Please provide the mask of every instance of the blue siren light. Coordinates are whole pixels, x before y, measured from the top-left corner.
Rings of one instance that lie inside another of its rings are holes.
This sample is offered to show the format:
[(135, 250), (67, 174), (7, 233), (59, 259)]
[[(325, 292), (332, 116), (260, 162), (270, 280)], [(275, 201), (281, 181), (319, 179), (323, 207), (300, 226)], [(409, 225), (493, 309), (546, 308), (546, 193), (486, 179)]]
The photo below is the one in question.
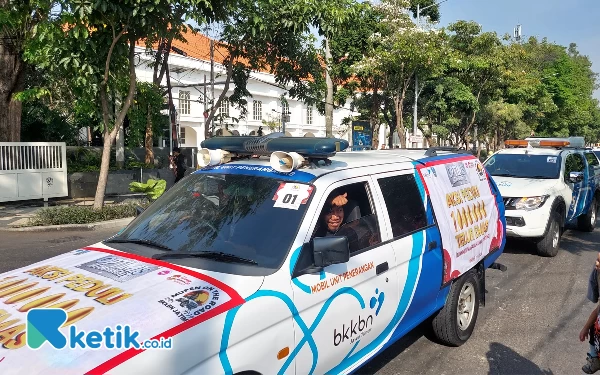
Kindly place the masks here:
[(286, 137), (281, 133), (273, 133), (263, 137), (247, 136), (221, 136), (208, 139), (201, 142), (201, 147), (206, 149), (215, 150), (220, 150), (239, 155), (249, 155), (270, 154), (277, 151), (282, 152), (293, 152), (308, 158), (314, 158), (318, 159), (327, 158), (333, 156), (338, 152), (343, 151), (349, 147), (349, 142), (345, 140), (336, 138), (298, 137)]

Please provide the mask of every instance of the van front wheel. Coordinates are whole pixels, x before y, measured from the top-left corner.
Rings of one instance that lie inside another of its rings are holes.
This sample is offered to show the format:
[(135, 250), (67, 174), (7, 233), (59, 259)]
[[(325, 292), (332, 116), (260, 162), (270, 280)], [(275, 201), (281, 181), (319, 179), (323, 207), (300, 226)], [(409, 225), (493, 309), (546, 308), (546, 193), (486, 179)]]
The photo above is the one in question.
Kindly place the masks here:
[(465, 343), (470, 337), (472, 333), (477, 319), (479, 307), (479, 284), (474, 271), (469, 271), (453, 283), (446, 303), (444, 306), (432, 320), (432, 326), (434, 334), (438, 340), (444, 344), (457, 347)]

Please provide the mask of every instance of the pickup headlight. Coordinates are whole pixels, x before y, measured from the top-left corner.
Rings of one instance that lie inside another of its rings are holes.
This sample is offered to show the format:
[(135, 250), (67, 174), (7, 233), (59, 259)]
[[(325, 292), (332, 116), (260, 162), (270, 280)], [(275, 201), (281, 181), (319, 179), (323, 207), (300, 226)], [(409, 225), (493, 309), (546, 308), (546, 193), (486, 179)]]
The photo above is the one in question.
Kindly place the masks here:
[(520, 210), (532, 210), (536, 209), (540, 207), (544, 204), (548, 197), (548, 194), (543, 196), (529, 197), (523, 197), (516, 201), (515, 205), (515, 209)]

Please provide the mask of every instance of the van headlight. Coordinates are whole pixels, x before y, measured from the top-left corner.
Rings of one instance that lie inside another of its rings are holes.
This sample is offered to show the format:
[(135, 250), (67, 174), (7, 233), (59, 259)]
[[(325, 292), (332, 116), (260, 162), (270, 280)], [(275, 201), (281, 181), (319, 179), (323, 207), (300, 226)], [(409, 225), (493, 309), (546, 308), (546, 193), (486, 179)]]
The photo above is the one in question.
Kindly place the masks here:
[(515, 209), (520, 210), (532, 210), (536, 209), (540, 207), (544, 204), (548, 197), (548, 194), (543, 196), (529, 197), (523, 197), (516, 201), (515, 205)]

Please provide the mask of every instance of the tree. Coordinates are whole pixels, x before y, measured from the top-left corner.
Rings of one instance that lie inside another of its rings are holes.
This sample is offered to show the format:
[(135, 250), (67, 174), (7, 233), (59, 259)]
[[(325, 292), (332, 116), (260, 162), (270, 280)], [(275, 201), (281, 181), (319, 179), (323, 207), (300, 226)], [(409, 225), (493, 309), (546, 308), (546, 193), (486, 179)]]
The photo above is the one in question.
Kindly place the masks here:
[(164, 93), (160, 88), (152, 83), (144, 82), (138, 82), (136, 85), (136, 93), (134, 103), (130, 108), (128, 116), (129, 118), (129, 132), (127, 140), (130, 146), (137, 147), (142, 144), (146, 146), (145, 161), (145, 165), (154, 165), (154, 160), (153, 153), (148, 153), (148, 147), (152, 148), (154, 142), (155, 134), (163, 130), (168, 123), (168, 118), (160, 113), (164, 102)]
[(476, 121), (478, 110), (492, 100), (499, 99), (501, 93), (498, 89), (501, 77), (501, 68), (503, 61), (501, 42), (496, 33), (490, 32), (483, 33), (480, 25), (474, 22), (458, 21), (448, 27), (451, 34), (449, 40), (450, 46), (454, 52), (454, 58), (450, 59), (449, 75), (456, 77), (465, 85), (470, 88), (477, 101), (478, 105), (472, 108), (468, 116), (461, 119), (459, 134), (460, 141), (466, 146), (468, 142), (467, 139)]
[[(97, 110), (102, 116), (102, 127), (104, 142), (100, 174), (94, 204), (95, 209), (102, 207), (108, 174), (111, 147), (131, 107), (136, 90), (135, 53), (136, 43), (141, 40), (152, 41), (156, 35), (162, 35), (169, 26), (164, 22), (171, 13), (173, 2), (168, 0), (125, 0), (119, 1), (99, 0), (92, 3), (73, 1), (65, 1), (65, 7), (56, 23), (42, 32), (28, 55), (32, 61), (36, 61), (44, 67), (71, 77), (70, 82), (79, 97), (91, 102), (98, 101), (100, 106)], [(208, 2), (194, 2), (190, 0), (186, 9), (193, 9), (191, 3), (197, 3), (200, 8), (212, 12), (213, 4)]]
[(422, 76), (433, 74), (440, 66), (439, 62), (447, 54), (444, 41), (443, 32), (432, 30), (422, 30), (415, 27), (406, 11), (410, 3), (405, 0), (384, 0), (379, 7), (379, 11), (383, 14), (383, 32), (377, 36), (377, 47), (364, 59), (356, 65), (357, 72), (366, 76), (381, 76), (385, 92), (393, 100), (393, 112), (396, 120), (392, 125), (388, 142), (391, 148), (394, 129), (398, 134), (402, 148), (406, 146), (404, 119), (404, 108), (407, 94), (417, 72)]
[(25, 80), (26, 64), (24, 60), (24, 51), (30, 40), (34, 36), (39, 25), (51, 21), (53, 17), (50, 11), (57, 5), (58, 1), (42, 0), (0, 0), (0, 141), (20, 141), (22, 103), (13, 96), (25, 89)]
[[(352, 17), (346, 19), (331, 38), (331, 56), (329, 68), (333, 82), (334, 94), (334, 104), (343, 105), (351, 98), (354, 106), (361, 114), (360, 119), (369, 120), (372, 127), (375, 131), (380, 123), (381, 104), (383, 100), (380, 90), (382, 86), (383, 77), (372, 70), (365, 69), (360, 71), (354, 70), (354, 65), (361, 61), (365, 55), (372, 55), (377, 41), (372, 37), (380, 31), (382, 14), (368, 2), (364, 3), (357, 3), (353, 5)], [(322, 113), (325, 106), (319, 106)]]

